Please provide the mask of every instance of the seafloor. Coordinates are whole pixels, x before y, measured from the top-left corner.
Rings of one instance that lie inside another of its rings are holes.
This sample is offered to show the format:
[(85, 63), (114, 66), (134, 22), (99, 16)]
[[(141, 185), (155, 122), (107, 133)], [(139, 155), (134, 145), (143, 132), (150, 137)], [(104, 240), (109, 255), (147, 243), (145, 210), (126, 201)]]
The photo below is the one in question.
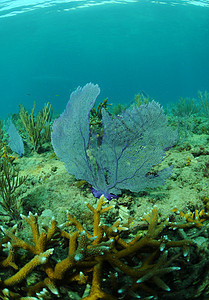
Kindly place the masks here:
[[(166, 152), (165, 158), (162, 163), (154, 167), (157, 170), (172, 165), (174, 170), (163, 186), (138, 193), (133, 193), (126, 191), (116, 200), (111, 200), (108, 205), (114, 205), (114, 208), (102, 217), (103, 222), (109, 225), (114, 223), (117, 219), (121, 218), (121, 224), (128, 224), (129, 229), (124, 238), (130, 239), (143, 230), (145, 225), (143, 218), (144, 213), (151, 211), (156, 204), (158, 209), (161, 222), (168, 217), (182, 223), (187, 223), (184, 217), (176, 216), (172, 209), (176, 208), (185, 214), (203, 210), (208, 211), (209, 199), (209, 132), (207, 132), (207, 120), (199, 118), (196, 126), (191, 125), (194, 120), (188, 124), (184, 124), (180, 129), (181, 138), (177, 144)], [(41, 226), (47, 226), (54, 217), (59, 224), (65, 223), (67, 210), (82, 223), (85, 228), (91, 231), (93, 229), (92, 214), (86, 206), (86, 202), (94, 206), (98, 201), (92, 194), (88, 183), (79, 184), (72, 175), (68, 174), (63, 163), (54, 156), (52, 149), (42, 153), (34, 152), (17, 159), (14, 164), (20, 169), (20, 176), (27, 176), (25, 183), (19, 188), (17, 196), (22, 200), (22, 214), (27, 215), (29, 211), (38, 214)], [(190, 260), (183, 257), (181, 248), (178, 253), (181, 257), (181, 271), (178, 271), (180, 275), (167, 275), (171, 291), (160, 293), (159, 299), (203, 299), (208, 299), (209, 287), (208, 258), (209, 248), (209, 221), (205, 219), (202, 226), (189, 229), (185, 233), (187, 237), (192, 238), (195, 244), (190, 247)], [(30, 228), (23, 222), (16, 234), (28, 241), (31, 237)], [(77, 295), (71, 296), (69, 287), (64, 287), (61, 294), (63, 299), (82, 299)], [(1, 225), (10, 228), (14, 223), (9, 217), (1, 217)], [(38, 276), (35, 271), (27, 277), (27, 284), (35, 282), (34, 277)], [(179, 238), (177, 231), (171, 230), (170, 234), (175, 240)], [(120, 299), (137, 299), (137, 294), (129, 297)], [(57, 299), (60, 297), (54, 295), (46, 299)], [(1, 271), (1, 275), (5, 276), (5, 270)], [(143, 293), (144, 299), (148, 299)], [(192, 280), (187, 279), (192, 276)]]

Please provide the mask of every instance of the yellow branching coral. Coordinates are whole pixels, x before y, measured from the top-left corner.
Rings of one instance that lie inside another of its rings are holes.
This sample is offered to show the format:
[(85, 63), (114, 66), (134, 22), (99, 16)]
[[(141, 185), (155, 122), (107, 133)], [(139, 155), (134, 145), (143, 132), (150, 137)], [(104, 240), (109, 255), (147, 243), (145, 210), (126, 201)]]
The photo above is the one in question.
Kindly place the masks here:
[(209, 214), (202, 209), (200, 212), (197, 210), (196, 209), (193, 213), (189, 212), (188, 213), (184, 213), (180, 211), (176, 208), (172, 209), (172, 211), (183, 218), (186, 222), (181, 224), (175, 222), (171, 222), (170, 225), (171, 227), (176, 228), (187, 228), (196, 227), (198, 228), (202, 226), (204, 221), (209, 218)]
[[(60, 285), (70, 286), (75, 282), (87, 288), (79, 291), (81, 299), (85, 300), (100, 299), (115, 300), (121, 297), (128, 297), (135, 293), (138, 297), (142, 292), (142, 295), (154, 295), (158, 293), (158, 290), (169, 292), (170, 288), (162, 277), (166, 274), (181, 269), (172, 264), (177, 256), (170, 256), (169, 252), (169, 248), (178, 247), (188, 247), (192, 244), (191, 240), (172, 241), (162, 234), (163, 230), (169, 227), (168, 219), (163, 222), (159, 222), (158, 217), (158, 211), (156, 206), (149, 214), (145, 214), (144, 219), (148, 223), (148, 228), (145, 234), (137, 236), (128, 241), (122, 238), (123, 233), (127, 232), (128, 228), (120, 224), (121, 220), (116, 220), (114, 224), (110, 226), (106, 225), (101, 222), (101, 215), (111, 210), (112, 206), (105, 206), (106, 202), (103, 196), (101, 196), (95, 208), (89, 204), (86, 205), (93, 215), (93, 232), (87, 230), (78, 220), (68, 213), (67, 214), (68, 221), (64, 224), (59, 226), (53, 218), (49, 227), (45, 227), (45, 231), (41, 231), (38, 224), (38, 216), (30, 213), (28, 217), (22, 216), (23, 219), (29, 224), (32, 231), (32, 242), (28, 242), (18, 237), (15, 233), (15, 229), (9, 230), (2, 228), (5, 235), (4, 242), (8, 244), (8, 256), (0, 259), (0, 267), (6, 267), (11, 266), (15, 269), (17, 269), (14, 259), (13, 250), (20, 248), (30, 253), (28, 261), (18, 270), (14, 271), (14, 274), (4, 279), (0, 282), (0, 288), (4, 289), (12, 286), (14, 293), (19, 291), (15, 287), (24, 287), (24, 296), (31, 297), (36, 297), (44, 288), (52, 293), (54, 298), (60, 293), (59, 290)], [(37, 268), (42, 268), (42, 280), (28, 286), (23, 285), (27, 276)], [(61, 247), (64, 251), (58, 260), (55, 254), (57, 247)], [(130, 278), (125, 280), (129, 282), (128, 286), (124, 287), (120, 278)], [(72, 227), (73, 231), (68, 231)]]

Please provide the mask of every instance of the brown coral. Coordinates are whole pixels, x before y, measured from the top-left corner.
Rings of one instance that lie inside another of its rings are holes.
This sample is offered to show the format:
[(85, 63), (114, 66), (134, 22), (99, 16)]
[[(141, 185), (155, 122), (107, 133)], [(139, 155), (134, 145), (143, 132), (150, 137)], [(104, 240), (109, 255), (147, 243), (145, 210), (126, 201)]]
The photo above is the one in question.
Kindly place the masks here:
[[(16, 268), (14, 260), (13, 251), (17, 252), (18, 247), (25, 250), (33, 257), (11, 276), (1, 281), (0, 286), (2, 289), (11, 288), (13, 292), (18, 292), (20, 286), (24, 289), (23, 296), (36, 297), (44, 288), (49, 290), (56, 297), (60, 292), (58, 287), (65, 285), (70, 288), (75, 281), (81, 288), (76, 288), (82, 299), (88, 300), (99, 299), (107, 299), (112, 300), (120, 298), (126, 299), (131, 298), (134, 293), (137, 296), (147, 294), (154, 295), (161, 291), (168, 292), (170, 289), (163, 279), (163, 275), (180, 269), (172, 264), (178, 255), (170, 256), (168, 252), (170, 248), (189, 246), (193, 243), (191, 240), (170, 241), (166, 236), (162, 234), (163, 230), (169, 226), (168, 220), (158, 223), (158, 211), (156, 207), (148, 214), (143, 217), (149, 225), (146, 234), (137, 236), (128, 241), (122, 238), (122, 234), (127, 228), (120, 225), (120, 220), (118, 220), (111, 226), (104, 225), (101, 221), (101, 215), (109, 211), (113, 207), (109, 206), (104, 207), (105, 203), (103, 195), (99, 200), (96, 209), (87, 203), (87, 207), (92, 211), (94, 218), (94, 228), (92, 233), (85, 229), (81, 223), (68, 213), (68, 221), (60, 227), (53, 218), (49, 228), (45, 228), (45, 232), (40, 232), (38, 224), (38, 216), (30, 213), (28, 217), (21, 216), (31, 226), (33, 238), (31, 243), (17, 237), (15, 233), (15, 228), (12, 230), (2, 229), (6, 237), (4, 243), (8, 243), (9, 254), (7, 258), (1, 258), (1, 267), (12, 266)], [(34, 285), (25, 286), (25, 280), (30, 272), (34, 271), (39, 266), (45, 273), (44, 277)], [(68, 253), (58, 259), (54, 253), (60, 247), (68, 250)], [(71, 232), (67, 228), (77, 228)]]

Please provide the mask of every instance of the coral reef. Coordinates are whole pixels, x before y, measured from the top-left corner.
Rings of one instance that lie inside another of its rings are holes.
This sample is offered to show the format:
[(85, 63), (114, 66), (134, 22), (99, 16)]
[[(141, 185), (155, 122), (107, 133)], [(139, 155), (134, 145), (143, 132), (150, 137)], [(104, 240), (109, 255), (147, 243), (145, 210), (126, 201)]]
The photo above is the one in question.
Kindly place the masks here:
[(143, 190), (147, 187), (153, 188), (162, 184), (171, 174), (172, 168), (168, 167), (152, 175), (150, 169), (155, 165), (161, 162), (165, 154), (165, 150), (171, 147), (176, 143), (177, 137), (176, 131), (168, 125), (166, 116), (162, 107), (154, 100), (146, 105), (137, 106), (127, 109), (119, 116), (109, 114), (104, 107), (101, 109), (103, 133), (99, 138), (97, 133), (90, 129), (89, 115), (100, 91), (99, 86), (88, 83), (83, 88), (79, 87), (72, 93), (65, 109), (61, 116), (54, 121), (52, 129), (52, 146), (58, 158), (65, 163), (68, 173), (74, 175), (76, 179), (86, 180), (92, 187), (92, 192), (94, 196), (98, 198), (103, 194), (109, 200), (116, 198), (121, 194), (122, 190), (129, 190), (133, 192), (138, 192)]
[[(111, 210), (113, 206), (107, 206), (102, 195), (95, 208), (87, 203), (87, 207), (93, 214), (93, 233), (88, 230), (73, 216), (68, 211), (67, 216), (68, 221), (59, 226), (53, 218), (49, 227), (44, 227), (41, 233), (38, 223), (38, 216), (29, 213), (28, 217), (22, 216), (23, 220), (28, 223), (32, 231), (32, 242), (26, 241), (15, 234), (16, 226), (11, 230), (0, 227), (5, 235), (1, 243), (1, 267), (12, 267), (15, 271), (8, 278), (5, 274), (0, 283), (1, 290), (11, 293), (11, 299), (15, 299), (14, 293), (27, 297), (36, 297), (43, 289), (47, 289), (54, 298), (62, 295), (62, 285), (67, 286), (69, 291), (75, 289), (81, 299), (134, 299), (132, 295), (139, 296), (167, 294), (170, 290), (164, 275), (181, 269), (177, 264), (176, 259), (180, 257), (180, 252), (176, 252), (174, 248), (190, 248), (194, 243), (190, 238), (175, 240), (170, 240), (165, 232), (173, 225), (168, 219), (159, 223), (157, 206), (149, 214), (143, 215), (148, 227), (143, 233), (131, 238), (127, 235), (128, 226), (120, 224), (120, 220), (116, 220), (112, 226), (105, 225), (102, 221), (102, 215)], [(33, 284), (27, 285), (25, 281), (31, 272), (35, 271), (39, 267), (40, 270), (39, 280)], [(19, 266), (16, 265), (15, 258), (19, 248), (25, 250), (24, 263), (22, 258)], [(63, 257), (55, 255), (60, 247), (63, 251)], [(3, 252), (4, 244), (8, 253), (7, 258)], [(82, 288), (75, 288), (74, 282), (78, 284)], [(127, 238), (122, 238), (123, 234)]]
[[(42, 145), (38, 146), (38, 151), (29, 152), (17, 159), (8, 146), (8, 139), (4, 131), (4, 124), (0, 121), (0, 146), (1, 162), (0, 173), (7, 188), (1, 190), (1, 209), (4, 205), (4, 196), (12, 201), (1, 211), (0, 252), (0, 300), (25, 299), (29, 300), (42, 299), (136, 299), (140, 298), (145, 299), (207, 299), (209, 294), (208, 274), (209, 262), (209, 229), (208, 212), (209, 208), (208, 141), (209, 126), (203, 107), (197, 114), (188, 116), (192, 126), (187, 126), (188, 133), (174, 148), (167, 150), (165, 160), (152, 168), (150, 174), (156, 174), (161, 170), (172, 165), (173, 169), (172, 175), (163, 186), (153, 189), (149, 189), (136, 193), (122, 190), (122, 196), (105, 203), (103, 195), (97, 202), (90, 191), (91, 187), (86, 181), (77, 181), (66, 172), (64, 165), (49, 151), (40, 151)], [(91, 125), (102, 138), (101, 121), (101, 108), (106, 109), (106, 100), (93, 112)], [(173, 116), (169, 116), (172, 126), (177, 126)], [(26, 142), (24, 131), (20, 130), (21, 134)], [(41, 136), (41, 143), (45, 142), (44, 134)], [(12, 212), (16, 204), (18, 210)], [(33, 116), (36, 122), (37, 118), (33, 111)], [(184, 123), (181, 131), (185, 131)], [(19, 219), (20, 212), (24, 214)], [(102, 143), (98, 138), (98, 144)], [(24, 179), (22, 185), (20, 179)]]

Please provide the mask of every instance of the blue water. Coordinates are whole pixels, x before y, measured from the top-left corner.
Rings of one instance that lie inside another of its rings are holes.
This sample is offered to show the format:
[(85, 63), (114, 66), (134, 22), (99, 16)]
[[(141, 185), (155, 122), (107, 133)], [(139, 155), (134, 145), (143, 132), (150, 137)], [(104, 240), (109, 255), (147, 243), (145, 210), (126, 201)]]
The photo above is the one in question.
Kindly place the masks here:
[(165, 106), (171, 102), (175, 102), (182, 96), (196, 97), (198, 90), (209, 90), (209, 1), (82, 1), (29, 1), (18, 0), (14, 1), (1, 1), (0, 8), (0, 114), (1, 118), (18, 111), (18, 104), (23, 103), (29, 110), (35, 101), (39, 110), (48, 100), (52, 105), (55, 111), (63, 111), (71, 93), (78, 85), (83, 85), (89, 82), (98, 83), (101, 88), (101, 93), (98, 102), (108, 97), (110, 103), (130, 103), (138, 92), (142, 90)]

